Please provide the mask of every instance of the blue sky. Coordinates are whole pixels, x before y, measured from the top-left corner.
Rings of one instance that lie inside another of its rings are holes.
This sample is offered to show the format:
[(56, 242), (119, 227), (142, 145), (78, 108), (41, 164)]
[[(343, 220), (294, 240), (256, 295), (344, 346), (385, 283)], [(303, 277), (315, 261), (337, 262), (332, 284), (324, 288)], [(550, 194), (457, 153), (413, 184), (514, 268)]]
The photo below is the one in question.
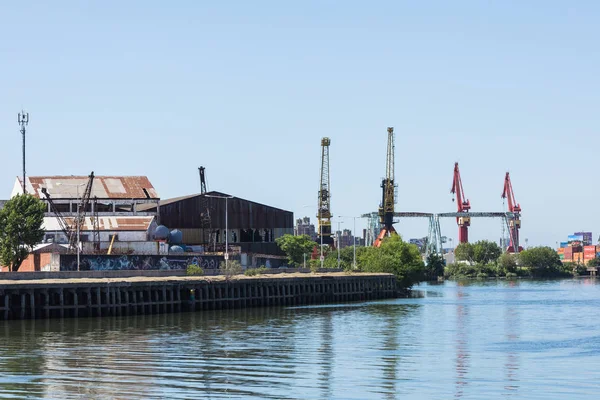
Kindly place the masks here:
[[(518, 201), (523, 209), (522, 238), (529, 238), (529, 244), (554, 244), (574, 231), (587, 230), (600, 234), (600, 216), (596, 211), (596, 200), (600, 193), (596, 176), (600, 94), (598, 49), (600, 2), (576, 1), (445, 1), (411, 2), (307, 1), (299, 2), (263, 1), (197, 1), (13, 2), (0, 4), (0, 161), (0, 198), (7, 198), (21, 167), (21, 141), (15, 117), (22, 107), (32, 114), (28, 133), (27, 170), (30, 175), (88, 174), (92, 170), (98, 175), (147, 175), (163, 198), (199, 192), (197, 166), (205, 165), (210, 188), (293, 211), (296, 217), (315, 214), (319, 176), (320, 138), (331, 137), (332, 214), (355, 215), (376, 210), (381, 196), (379, 185), (385, 170), (386, 126), (396, 127), (396, 174), (399, 185), (398, 211), (454, 212), (450, 191), (454, 161), (459, 161), (465, 189), (474, 211), (501, 211), (504, 173), (510, 171)], [(473, 220), (470, 238), (499, 240), (501, 230), (499, 220)], [(426, 221), (402, 221), (396, 228), (407, 238), (426, 235)], [(456, 240), (457, 230), (454, 220), (443, 221), (442, 233)]]

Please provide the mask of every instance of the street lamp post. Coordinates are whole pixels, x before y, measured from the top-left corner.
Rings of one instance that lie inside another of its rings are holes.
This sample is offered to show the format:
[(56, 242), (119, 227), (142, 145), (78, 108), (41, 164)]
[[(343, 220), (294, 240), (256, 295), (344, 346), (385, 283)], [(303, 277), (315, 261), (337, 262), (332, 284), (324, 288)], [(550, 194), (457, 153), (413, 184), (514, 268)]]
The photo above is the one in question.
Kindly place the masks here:
[(320, 242), (320, 257), (321, 269), (325, 268), (324, 267), (323, 245), (323, 234), (322, 229), (323, 227), (321, 221), (322, 223), (322, 211), (320, 207), (319, 208), (319, 219), (318, 224), (319, 222)]
[[(324, 267), (323, 245), (323, 236), (321, 220), (322, 215), (322, 211), (320, 207), (318, 209), (318, 224), (319, 228), (320, 244), (320, 257), (321, 269), (325, 268)], [(308, 205), (304, 205), (303, 208), (312, 208), (313, 206)]]
[(338, 220), (338, 224), (337, 237), (338, 237), (337, 244), (337, 258), (338, 270), (340, 267), (340, 249), (341, 235), (340, 224), (343, 222), (339, 221)]
[(77, 208), (76, 227), (77, 249), (77, 271), (80, 271), (80, 249), (81, 245), (80, 236), (80, 223), (81, 225), (80, 216), (80, 202), (79, 187), (87, 184), (86, 183), (76, 184), (71, 184), (59, 182), (58, 181), (57, 186), (63, 185), (64, 186), (72, 186), (76, 187), (77, 199)]
[(356, 262), (356, 218), (362, 218), (364, 217), (350, 216), (342, 216), (342, 218), (352, 218), (353, 220), (353, 230), (352, 234), (353, 238), (353, 269), (357, 269)]
[(228, 266), (228, 261), (229, 257), (228, 248), (228, 204), (227, 200), (233, 198), (233, 196), (224, 196), (208, 195), (207, 193), (206, 197), (213, 198), (225, 199), (225, 253), (225, 267), (227, 270)]

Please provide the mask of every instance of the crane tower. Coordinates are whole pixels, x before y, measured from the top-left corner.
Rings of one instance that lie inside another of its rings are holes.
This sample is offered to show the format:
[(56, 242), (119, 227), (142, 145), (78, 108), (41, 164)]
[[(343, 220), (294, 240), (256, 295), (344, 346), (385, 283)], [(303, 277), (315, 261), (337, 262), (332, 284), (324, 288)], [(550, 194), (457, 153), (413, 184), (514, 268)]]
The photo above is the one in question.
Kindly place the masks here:
[(519, 230), (521, 226), (520, 216), (521, 210), (520, 204), (516, 203), (509, 172), (506, 172), (503, 192), (501, 197), (508, 200), (508, 211), (513, 213), (514, 217), (509, 220), (510, 245), (507, 249), (507, 252), (512, 253), (518, 253), (524, 249), (519, 244)]
[[(459, 213), (467, 213), (470, 208), (470, 202), (465, 197), (458, 164), (456, 161), (454, 168), (453, 184), (452, 186), (451, 193), (456, 196), (457, 209)], [(470, 216), (461, 216), (456, 218), (459, 229), (458, 238), (459, 243), (468, 243), (468, 228), (470, 225)], [(454, 196), (453, 197), (452, 201), (455, 201)]]
[(333, 239), (331, 235), (331, 223), (330, 194), (329, 156), (329, 148), (331, 140), (327, 137), (323, 137), (321, 140), (322, 156), (321, 154), (320, 185), (318, 195), (318, 205), (317, 216), (319, 228), (317, 240), (320, 244), (333, 246)]
[(393, 234), (397, 234), (393, 226), (394, 208), (396, 201), (396, 194), (397, 184), (395, 184), (394, 169), (395, 165), (394, 160), (395, 144), (393, 127), (388, 127), (387, 130), (388, 134), (386, 164), (386, 175), (381, 184), (382, 192), (382, 201), (379, 208), (379, 212), (380, 224), (382, 228), (377, 238), (374, 243), (374, 247), (380, 247), (381, 243), (384, 238)]

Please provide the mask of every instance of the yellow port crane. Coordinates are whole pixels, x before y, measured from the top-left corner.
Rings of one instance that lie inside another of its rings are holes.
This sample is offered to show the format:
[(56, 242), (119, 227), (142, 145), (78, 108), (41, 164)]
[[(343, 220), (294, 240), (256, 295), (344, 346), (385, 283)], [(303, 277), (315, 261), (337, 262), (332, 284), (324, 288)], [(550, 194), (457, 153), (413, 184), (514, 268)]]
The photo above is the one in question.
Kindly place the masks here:
[(388, 135), (386, 163), (386, 175), (381, 184), (382, 192), (382, 200), (378, 212), (380, 219), (381, 230), (377, 238), (374, 243), (374, 247), (380, 247), (381, 243), (384, 238), (393, 234), (397, 234), (395, 229), (393, 226), (394, 211), (394, 206), (396, 202), (396, 193), (397, 185), (395, 182), (394, 172), (395, 164), (394, 160), (395, 144), (394, 131), (393, 127), (388, 127), (387, 130)]
[(317, 239), (321, 246), (326, 245), (333, 246), (333, 239), (331, 235), (331, 217), (332, 219), (330, 204), (330, 186), (329, 163), (329, 148), (331, 141), (329, 137), (323, 137), (321, 140), (321, 158), (320, 181), (320, 185), (318, 195), (318, 204), (317, 215), (319, 230)]

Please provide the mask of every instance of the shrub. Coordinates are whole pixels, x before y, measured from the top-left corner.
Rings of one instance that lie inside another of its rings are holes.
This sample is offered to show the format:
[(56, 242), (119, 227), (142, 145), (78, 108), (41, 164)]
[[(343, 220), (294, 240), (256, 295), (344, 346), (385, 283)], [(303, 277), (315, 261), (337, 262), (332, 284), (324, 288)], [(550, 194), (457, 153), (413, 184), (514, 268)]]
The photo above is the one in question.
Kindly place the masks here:
[(254, 276), (263, 274), (268, 272), (268, 269), (264, 266), (262, 266), (258, 268), (248, 268), (244, 273), (244, 275), (249, 276)]
[(186, 274), (190, 276), (200, 276), (204, 275), (204, 271), (199, 265), (195, 264), (191, 264), (187, 266), (186, 270)]
[(516, 273), (512, 272), (507, 272), (506, 274), (506, 278), (509, 279), (514, 279), (518, 277), (518, 275)]
[(240, 275), (242, 272), (242, 267), (240, 262), (236, 260), (229, 260), (228, 264), (225, 261), (221, 262), (220, 267), (221, 272), (225, 275), (226, 280), (229, 280), (232, 276), (236, 275)]

